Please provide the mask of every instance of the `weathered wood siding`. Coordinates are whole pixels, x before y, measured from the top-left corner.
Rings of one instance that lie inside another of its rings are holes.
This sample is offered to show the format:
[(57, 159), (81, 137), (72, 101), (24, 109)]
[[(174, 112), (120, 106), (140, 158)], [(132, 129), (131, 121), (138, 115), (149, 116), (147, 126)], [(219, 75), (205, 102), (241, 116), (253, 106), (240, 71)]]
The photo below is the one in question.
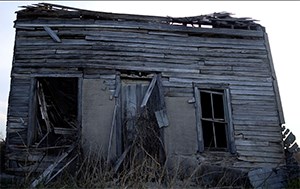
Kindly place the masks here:
[(23, 76), (19, 76), (12, 74), (11, 81), (10, 93), (9, 98), (9, 102), (7, 118), (7, 144), (13, 144), (17, 146), (21, 146), (27, 144), (27, 136), (28, 118), (30, 102), (31, 84), (31, 80), (29, 75), (24, 74)]
[[(16, 37), (9, 104), (7, 131), (8, 149), (13, 149), (12, 146), (26, 144), (31, 88), (31, 79), (38, 75), (51, 76), (83, 74), (83, 78), (104, 78), (113, 95), (115, 88), (115, 75), (117, 71), (123, 71), (127, 70), (162, 73), (162, 82), (166, 96), (170, 98), (183, 97), (193, 97), (193, 83), (201, 85), (214, 84), (225, 84), (229, 86), (237, 156), (232, 166), (246, 168), (267, 166), (275, 166), (284, 162), (279, 113), (280, 109), (274, 87), (274, 81), (270, 64), (270, 53), (267, 47), (264, 31), (216, 28), (196, 28), (158, 23), (122, 21), (55, 19), (49, 19), (23, 20), (16, 20)], [(44, 29), (44, 25), (50, 27), (57, 35), (62, 42), (54, 41)], [(185, 112), (181, 112), (183, 117)]]

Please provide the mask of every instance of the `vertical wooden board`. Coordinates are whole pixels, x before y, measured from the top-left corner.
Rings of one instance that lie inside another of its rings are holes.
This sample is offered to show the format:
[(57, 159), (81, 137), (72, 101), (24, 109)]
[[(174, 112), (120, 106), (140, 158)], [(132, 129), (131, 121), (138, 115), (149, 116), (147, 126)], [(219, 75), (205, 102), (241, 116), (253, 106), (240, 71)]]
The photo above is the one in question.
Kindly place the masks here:
[(227, 89), (229, 88), (225, 89), (225, 95), (223, 96), (224, 100), (222, 101), (226, 102), (226, 105), (223, 107), (225, 107), (226, 117), (225, 117), (228, 124), (228, 137), (230, 152), (235, 154), (236, 150), (234, 138), (234, 129), (233, 125), (232, 112), (231, 101), (229, 89)]
[(130, 80), (123, 80), (122, 83), (122, 105), (121, 103), (122, 109), (122, 118), (121, 125), (123, 132), (122, 131), (123, 139), (122, 137), (124, 149), (125, 148), (127, 148), (130, 143), (131, 143), (135, 136), (135, 128), (138, 116), (140, 115), (141, 111), (144, 108), (140, 107), (140, 106), (143, 100), (147, 90), (149, 83), (148, 81)]
[[(111, 94), (104, 83), (104, 79), (83, 79), (82, 96), (82, 139), (83, 147), (85, 151), (92, 150), (98, 153), (100, 152), (104, 157), (107, 156), (107, 148), (109, 143), (109, 139), (112, 119), (115, 102), (110, 99)], [(111, 157), (113, 158), (115, 155), (115, 142), (113, 142), (112, 145)], [(112, 141), (115, 141), (114, 137)]]
[(129, 85), (124, 88), (125, 90), (125, 99), (124, 97), (125, 107), (124, 111), (125, 118), (123, 122), (124, 123), (123, 127), (126, 127), (126, 135), (127, 133), (126, 139), (133, 140), (134, 134), (133, 135), (134, 131), (135, 121), (137, 110), (136, 112), (138, 104), (137, 103), (137, 85)]
[(203, 139), (202, 124), (201, 119), (202, 111), (200, 101), (200, 92), (198, 88), (196, 87), (194, 87), (194, 91), (195, 107), (196, 126), (197, 136), (198, 146), (198, 150), (199, 152), (203, 152), (204, 150), (204, 143)]
[(150, 98), (152, 92), (155, 85), (157, 79), (157, 75), (155, 74), (152, 79), (150, 84), (145, 95), (141, 104), (141, 108), (142, 107), (146, 106), (147, 103), (149, 98)]
[(82, 112), (83, 90), (83, 78), (81, 77), (79, 78), (78, 78), (77, 82), (78, 86), (77, 103), (78, 104), (77, 111), (77, 121), (78, 137), (81, 138), (82, 136), (82, 118), (83, 110)]
[(267, 33), (264, 33), (264, 35), (265, 45), (268, 52), (268, 56), (269, 64), (271, 69), (273, 80), (273, 86), (276, 98), (277, 105), (278, 111), (279, 116), (280, 124), (284, 124), (285, 122), (283, 111), (280, 95), (279, 90), (278, 84), (273, 61), (271, 53), (271, 50)]
[(116, 156), (119, 157), (121, 156), (122, 152), (122, 108), (121, 104), (122, 100), (122, 92), (121, 94), (122, 85), (119, 73), (117, 76), (116, 74), (116, 83), (115, 98), (115, 102), (117, 106), (116, 119), (116, 126), (115, 130), (116, 138)]
[(193, 104), (188, 104), (188, 97), (166, 97), (166, 106), (169, 119), (169, 126), (164, 128), (164, 140), (167, 153), (168, 156), (176, 154), (189, 155), (194, 154), (198, 151), (196, 126), (195, 109)]
[(33, 139), (35, 131), (36, 119), (37, 102), (36, 95), (36, 79), (32, 77), (31, 82), (29, 98), (29, 121), (27, 133), (27, 144), (28, 146), (32, 144)]

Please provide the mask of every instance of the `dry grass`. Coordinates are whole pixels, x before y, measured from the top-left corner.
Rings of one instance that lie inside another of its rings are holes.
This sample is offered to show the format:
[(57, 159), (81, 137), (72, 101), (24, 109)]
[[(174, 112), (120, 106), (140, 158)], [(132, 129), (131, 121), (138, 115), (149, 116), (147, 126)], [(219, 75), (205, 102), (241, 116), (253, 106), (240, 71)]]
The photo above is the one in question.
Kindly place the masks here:
[(247, 180), (247, 176), (235, 173), (228, 169), (221, 168), (213, 169), (208, 166), (200, 166), (192, 168), (188, 173), (183, 164), (179, 163), (174, 166), (172, 170), (169, 167), (166, 162), (162, 165), (156, 162), (153, 157), (146, 156), (142, 161), (139, 159), (133, 159), (129, 162), (124, 162), (121, 168), (118, 172), (115, 172), (114, 167), (106, 162), (105, 159), (100, 156), (96, 153), (88, 153), (81, 161), (76, 171), (68, 170), (64, 171), (60, 176), (46, 186), (41, 185), (40, 187), (53, 188), (165, 188), (234, 188), (249, 188), (250, 186)]
[[(137, 151), (132, 151), (131, 157), (136, 157), (123, 162), (123, 163), (118, 172), (115, 172), (114, 166), (109, 163), (97, 153), (91, 151), (78, 160), (77, 165), (71, 166), (65, 170), (51, 182), (47, 185), (40, 184), (37, 188), (164, 188), (237, 188), (249, 188), (246, 177), (243, 175), (234, 175), (229, 169), (213, 169), (208, 166), (201, 165), (191, 168), (187, 172), (187, 167), (183, 164), (179, 162), (174, 165), (171, 170), (167, 162), (163, 164), (158, 163), (153, 157), (147, 156), (140, 160)], [(10, 185), (10, 188), (28, 188), (31, 182), (27, 182), (20, 185)]]
[[(159, 131), (154, 123), (154, 115), (146, 112), (139, 117), (136, 121), (136, 126), (134, 132), (134, 137), (129, 140), (130, 149), (123, 160), (121, 165), (116, 172), (114, 163), (107, 162), (100, 148), (98, 151), (94, 149), (84, 153), (80, 152), (76, 163), (74, 163), (66, 169), (52, 181), (46, 185), (40, 184), (37, 188), (200, 188), (231, 188), (235, 187), (242, 188), (249, 188), (250, 186), (247, 180), (247, 176), (235, 173), (231, 170), (204, 165), (199, 165), (191, 166), (184, 163), (179, 159), (175, 161), (166, 160), (166, 156), (164, 152), (163, 145), (159, 135)], [(34, 175), (27, 175), (26, 183), (12, 188), (27, 188), (31, 183), (29, 182), (35, 179)]]

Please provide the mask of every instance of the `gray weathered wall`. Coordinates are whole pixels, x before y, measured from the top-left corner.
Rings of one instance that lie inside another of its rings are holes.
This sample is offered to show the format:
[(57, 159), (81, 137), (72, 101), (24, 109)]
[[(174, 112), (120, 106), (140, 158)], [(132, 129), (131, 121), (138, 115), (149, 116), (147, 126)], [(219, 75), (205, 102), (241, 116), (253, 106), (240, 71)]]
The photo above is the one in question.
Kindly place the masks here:
[(185, 97), (165, 97), (166, 105), (169, 121), (169, 126), (164, 128), (164, 139), (166, 150), (168, 155), (182, 154), (183, 155), (191, 155), (197, 153), (197, 139), (195, 111), (194, 104), (188, 104), (189, 98)]
[[(83, 147), (86, 151), (90, 150), (96, 151), (100, 150), (103, 154), (103, 155), (107, 155), (107, 152), (113, 114), (114, 104), (115, 104), (114, 100), (110, 100), (110, 96), (111, 94), (107, 87), (104, 83), (105, 80), (101, 79), (84, 79), (83, 82), (82, 105), (82, 137)], [(112, 153), (115, 154), (115, 144), (113, 142)]]

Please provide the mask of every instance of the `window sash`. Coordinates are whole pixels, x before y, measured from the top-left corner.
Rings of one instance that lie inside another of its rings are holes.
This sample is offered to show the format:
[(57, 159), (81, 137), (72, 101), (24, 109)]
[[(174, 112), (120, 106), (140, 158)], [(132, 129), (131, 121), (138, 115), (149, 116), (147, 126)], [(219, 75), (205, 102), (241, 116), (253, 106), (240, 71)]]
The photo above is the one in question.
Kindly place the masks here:
[[(198, 86), (194, 86), (195, 107), (196, 121), (196, 126), (198, 146), (198, 151), (203, 153), (204, 149), (204, 141), (203, 134), (202, 121), (209, 121), (213, 123), (218, 123), (225, 124), (226, 134), (227, 144), (227, 148), (231, 153), (235, 153), (236, 149), (234, 143), (234, 137), (232, 120), (231, 107), (229, 92), (229, 88), (216, 88), (214, 89), (217, 90), (222, 90), (223, 92), (216, 91), (212, 91), (214, 88), (210, 87), (208, 88), (210, 89), (201, 89), (200, 90)], [(201, 100), (201, 96), (200, 92), (204, 92), (206, 93), (222, 95), (223, 97), (224, 119), (215, 119), (213, 113), (214, 115), (213, 104), (212, 100), (211, 98), (212, 114), (212, 118), (203, 118), (202, 115)], [(213, 148), (216, 150), (221, 148), (215, 147)], [(216, 143), (216, 139), (214, 139), (215, 141), (215, 146), (217, 145)]]

